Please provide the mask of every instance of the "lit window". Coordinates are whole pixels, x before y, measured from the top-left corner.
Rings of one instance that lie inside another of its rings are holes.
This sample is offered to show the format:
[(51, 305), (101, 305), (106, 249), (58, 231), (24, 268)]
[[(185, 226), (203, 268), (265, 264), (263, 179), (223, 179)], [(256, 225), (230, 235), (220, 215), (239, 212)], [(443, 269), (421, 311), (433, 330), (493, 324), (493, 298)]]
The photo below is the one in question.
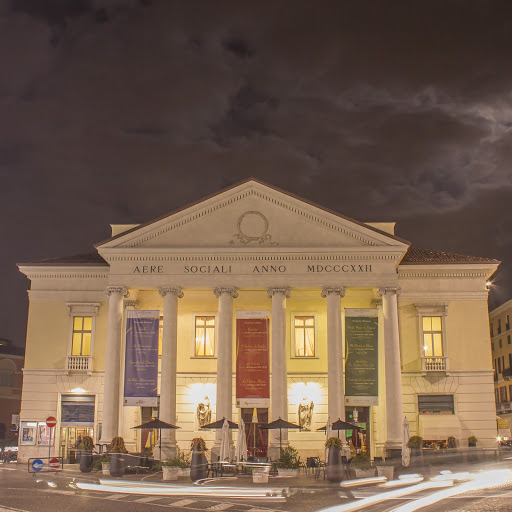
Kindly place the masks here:
[(422, 319), (423, 334), (424, 350), (425, 357), (436, 357), (443, 356), (442, 329), (442, 320), (441, 316), (424, 316)]
[(92, 317), (86, 316), (74, 316), (73, 322), (72, 347), (71, 356), (90, 356), (91, 354), (92, 321)]
[(296, 316), (294, 319), (295, 347), (295, 357), (315, 357), (315, 321), (314, 316)]
[(195, 316), (195, 344), (194, 355), (198, 357), (203, 357), (214, 356), (215, 340), (215, 316)]

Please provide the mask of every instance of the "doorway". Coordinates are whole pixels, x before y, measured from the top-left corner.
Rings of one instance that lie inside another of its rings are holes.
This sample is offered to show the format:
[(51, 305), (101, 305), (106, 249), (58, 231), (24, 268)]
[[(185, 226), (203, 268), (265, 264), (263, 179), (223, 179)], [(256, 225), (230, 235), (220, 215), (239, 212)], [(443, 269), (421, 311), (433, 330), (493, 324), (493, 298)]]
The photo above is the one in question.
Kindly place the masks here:
[(266, 458), (268, 449), (268, 430), (262, 427), (268, 423), (268, 408), (241, 408), (241, 415), (244, 421), (246, 428), (246, 437), (248, 456), (253, 459)]
[(89, 436), (93, 438), (94, 430), (92, 427), (61, 427), (60, 432), (60, 446), (59, 455), (64, 458), (64, 463), (74, 464), (78, 462), (78, 447), (84, 437)]
[(359, 426), (361, 430), (349, 430), (345, 431), (346, 440), (350, 448), (353, 455), (361, 453), (365, 453), (370, 457), (370, 407), (364, 407), (360, 406), (354, 407), (350, 406), (346, 406), (345, 411), (345, 421)]

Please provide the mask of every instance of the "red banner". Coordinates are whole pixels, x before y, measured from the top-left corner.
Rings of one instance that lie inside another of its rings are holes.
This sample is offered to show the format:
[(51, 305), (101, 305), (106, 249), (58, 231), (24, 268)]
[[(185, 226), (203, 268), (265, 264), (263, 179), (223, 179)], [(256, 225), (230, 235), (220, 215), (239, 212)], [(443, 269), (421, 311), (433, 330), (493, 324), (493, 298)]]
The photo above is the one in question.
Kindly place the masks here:
[(237, 356), (236, 379), (236, 398), (270, 398), (270, 387), (269, 382), (270, 378), (269, 365), (269, 318), (237, 318)]

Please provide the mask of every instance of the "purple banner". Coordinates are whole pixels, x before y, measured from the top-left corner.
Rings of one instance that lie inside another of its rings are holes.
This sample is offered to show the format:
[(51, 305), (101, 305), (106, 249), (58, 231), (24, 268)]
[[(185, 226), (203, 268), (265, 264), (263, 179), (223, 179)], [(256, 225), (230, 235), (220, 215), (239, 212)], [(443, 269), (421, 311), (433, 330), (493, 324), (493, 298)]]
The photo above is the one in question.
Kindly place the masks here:
[(127, 310), (126, 346), (124, 396), (124, 406), (157, 406), (158, 366), (159, 311), (147, 311)]

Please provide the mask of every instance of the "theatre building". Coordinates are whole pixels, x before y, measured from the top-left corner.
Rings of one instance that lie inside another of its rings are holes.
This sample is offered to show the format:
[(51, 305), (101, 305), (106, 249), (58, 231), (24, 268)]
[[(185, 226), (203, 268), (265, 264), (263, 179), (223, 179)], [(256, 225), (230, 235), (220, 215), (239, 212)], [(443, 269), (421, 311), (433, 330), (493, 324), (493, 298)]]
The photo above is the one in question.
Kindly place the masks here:
[(451, 254), (417, 248), (394, 233), (394, 223), (360, 222), (255, 180), (249, 180), (176, 211), (140, 225), (112, 225), (112, 237), (95, 245), (90, 254), (19, 264), (20, 271), (30, 279), (28, 325), (20, 424), (20, 459), (47, 455), (49, 438), (44, 422), (49, 415), (57, 417), (53, 453), (73, 462), (78, 439), (87, 434), (102, 446), (119, 434), (133, 453), (151, 448), (158, 457), (157, 433), (132, 428), (156, 416), (181, 428), (161, 431), (163, 455), (190, 448), (190, 440), (201, 435), (215, 452), (220, 443), (220, 431), (199, 429), (202, 425), (219, 418), (244, 419), (249, 452), (259, 457), (278, 457), (279, 431), (263, 429), (264, 424), (281, 417), (302, 427), (282, 433), (282, 441), (297, 448), (302, 458), (324, 454), (325, 432), (316, 430), (341, 418), (362, 428), (341, 432), (351, 450), (366, 449), (373, 458), (401, 449), (404, 419), (408, 420), (411, 435), (420, 434), (428, 446), (444, 444), (449, 436), (455, 437), (459, 446), (467, 446), (467, 438), (473, 434), (482, 448), (496, 446), (496, 422), (486, 282), (499, 265), (496, 260)]

